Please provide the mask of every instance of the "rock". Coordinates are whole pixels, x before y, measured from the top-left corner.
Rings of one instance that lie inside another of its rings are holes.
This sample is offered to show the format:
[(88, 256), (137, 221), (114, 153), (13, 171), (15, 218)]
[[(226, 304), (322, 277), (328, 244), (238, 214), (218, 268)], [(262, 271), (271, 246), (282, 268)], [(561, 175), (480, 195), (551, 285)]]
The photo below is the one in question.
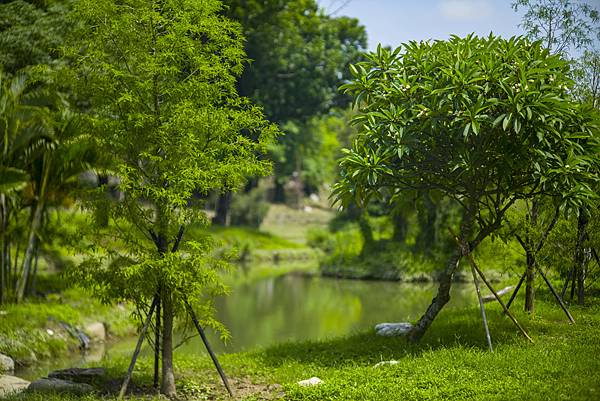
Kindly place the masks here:
[(98, 342), (102, 342), (106, 340), (106, 330), (104, 324), (101, 322), (95, 322), (85, 326), (84, 331), (90, 339), (91, 341)]
[(77, 383), (65, 380), (53, 378), (41, 378), (30, 383), (26, 391), (39, 392), (66, 393), (79, 394), (85, 394), (94, 392), (94, 389), (91, 385), (83, 383)]
[(298, 385), (308, 387), (306, 386), (311, 386), (318, 385), (324, 383), (322, 380), (317, 377), (310, 377), (312, 378), (308, 379), (297, 382)]
[(29, 386), (30, 382), (20, 378), (14, 376), (4, 375), (0, 375), (0, 398), (4, 398), (4, 397), (12, 394), (19, 393), (23, 391)]
[(90, 383), (96, 379), (104, 377), (107, 371), (103, 368), (70, 368), (68, 369), (59, 370), (48, 373), (48, 378), (53, 379), (59, 379), (79, 383)]
[(15, 364), (13, 359), (3, 354), (0, 354), (0, 373), (5, 372), (13, 372), (14, 370)]
[[(496, 292), (500, 297), (501, 297), (509, 292), (511, 292), (514, 287), (515, 286), (508, 286)], [(484, 303), (491, 302), (497, 299), (495, 297), (493, 294), (488, 294), (490, 295), (483, 296), (482, 299)]]
[(388, 361), (382, 361), (378, 363), (373, 366), (374, 368), (378, 368), (378, 367), (386, 365), (395, 365), (399, 363), (400, 362), (395, 360), (392, 360)]
[(397, 336), (406, 335), (413, 327), (412, 323), (404, 322), (399, 323), (381, 323), (375, 326), (376, 334), (382, 336)]

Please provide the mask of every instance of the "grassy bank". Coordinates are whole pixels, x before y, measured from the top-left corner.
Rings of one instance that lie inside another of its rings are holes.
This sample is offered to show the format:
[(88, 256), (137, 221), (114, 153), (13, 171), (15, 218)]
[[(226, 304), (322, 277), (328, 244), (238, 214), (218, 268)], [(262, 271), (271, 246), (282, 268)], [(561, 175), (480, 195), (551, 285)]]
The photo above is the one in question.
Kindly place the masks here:
[(0, 352), (13, 358), (17, 365), (29, 365), (41, 360), (63, 355), (78, 348), (80, 344), (79, 340), (65, 326), (82, 329), (87, 325), (94, 322), (104, 323), (109, 336), (120, 337), (134, 333), (135, 329), (130, 318), (130, 309), (123, 305), (103, 305), (78, 289), (72, 288), (63, 288), (58, 275), (41, 276), (39, 290), (45, 293), (44, 297), (29, 300), (20, 304), (0, 305)]
[[(527, 316), (515, 305), (516, 315), (535, 340), (535, 344), (529, 344), (494, 304), (487, 307), (495, 353), (488, 353), (477, 308), (444, 311), (419, 345), (411, 344), (402, 338), (384, 338), (375, 336), (372, 332), (359, 333), (350, 337), (313, 342), (291, 343), (240, 354), (222, 355), (221, 361), (230, 377), (239, 399), (253, 400), (282, 398), (289, 400), (595, 400), (600, 394), (600, 329), (600, 301), (595, 298), (590, 306), (571, 308), (578, 324), (569, 325), (559, 308), (548, 300), (548, 294), (542, 293), (544, 300), (538, 303), (536, 316)], [(179, 356), (176, 362), (178, 373), (178, 386), (182, 399), (226, 399), (225, 394), (207, 358)], [(141, 360), (134, 381), (138, 390), (149, 387), (151, 380), (151, 360)], [(108, 360), (110, 375), (118, 378), (126, 370), (127, 359)], [(15, 400), (63, 401), (73, 399), (69, 396), (27, 396), (9, 398)], [(301, 387), (294, 383), (312, 376), (320, 377), (325, 383), (312, 387)], [(374, 368), (375, 363), (390, 360), (398, 362)], [(86, 396), (82, 400), (98, 400), (101, 396)], [(154, 399), (139, 395), (131, 399)]]

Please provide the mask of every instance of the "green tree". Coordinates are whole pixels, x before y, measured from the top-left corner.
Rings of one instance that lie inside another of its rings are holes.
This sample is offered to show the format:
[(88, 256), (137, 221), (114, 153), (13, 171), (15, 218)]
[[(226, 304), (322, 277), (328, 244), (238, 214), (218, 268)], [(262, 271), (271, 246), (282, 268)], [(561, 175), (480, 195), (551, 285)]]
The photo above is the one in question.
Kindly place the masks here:
[[(377, 52), (368, 55), (368, 61), (351, 68), (356, 78), (342, 88), (354, 96), (360, 112), (354, 121), (362, 128), (357, 140), (341, 161), (342, 175), (333, 192), (339, 201), (347, 203), (354, 199), (363, 202), (374, 196), (391, 195), (391, 199), (409, 190), (441, 193), (463, 205), (459, 236), (473, 250), (500, 227), (507, 211), (517, 199), (524, 199), (558, 188), (571, 194), (568, 207), (577, 207), (595, 196), (588, 182), (594, 178), (589, 172), (591, 161), (589, 147), (598, 128), (597, 116), (569, 97), (568, 90), (573, 85), (568, 76), (569, 64), (540, 45), (523, 38), (502, 39), (497, 37), (480, 38), (470, 35), (463, 39), (454, 36), (448, 41), (406, 43), (394, 51), (378, 48)], [(420, 339), (449, 298), (449, 290), (462, 252), (456, 248), (441, 275), (437, 294), (426, 312), (409, 333), (412, 340)]]
[(17, 0), (0, 3), (0, 49), (0, 64), (6, 73), (13, 74), (22, 69), (30, 66), (42, 64), (54, 66), (61, 64), (59, 50), (70, 27), (66, 20), (66, 15), (69, 8), (70, 1), (66, 0), (60, 1), (30, 1)]
[(227, 14), (230, 18), (240, 21), (247, 39), (245, 49), (251, 61), (238, 82), (240, 93), (263, 106), (267, 117), (283, 127), (288, 125), (284, 135), (272, 151), (272, 157), (275, 163), (275, 201), (285, 202), (284, 185), (292, 177), (311, 180), (310, 187), (315, 185), (314, 179), (321, 180), (315, 171), (327, 170), (327, 166), (315, 165), (320, 159), (314, 157), (323, 141), (314, 137), (315, 130), (310, 127), (310, 119), (326, 113), (334, 107), (346, 107), (350, 101), (348, 95), (340, 94), (337, 88), (350, 78), (348, 65), (360, 60), (360, 54), (365, 50), (367, 42), (365, 29), (356, 19), (345, 17), (331, 17), (322, 13), (315, 0), (271, 0), (261, 1), (225, 0), (225, 4), (229, 6)]
[[(221, 328), (211, 315), (210, 297), (225, 291), (215, 271), (223, 266), (223, 261), (210, 257), (210, 238), (194, 241), (186, 237), (186, 227), (195, 222), (206, 222), (206, 218), (193, 198), (194, 193), (206, 194), (211, 190), (236, 189), (247, 176), (267, 174), (270, 163), (259, 155), (275, 135), (275, 129), (263, 119), (262, 112), (236, 93), (236, 82), (245, 61), (241, 35), (238, 25), (221, 16), (222, 6), (219, 1), (169, 0), (143, 1), (80, 0), (76, 5), (70, 20), (77, 26), (67, 55), (75, 62), (70, 81), (83, 84), (77, 89), (88, 95), (92, 106), (87, 117), (90, 126), (98, 135), (100, 149), (113, 155), (123, 197), (119, 202), (97, 201), (96, 207), (106, 208), (111, 221), (108, 231), (98, 226), (98, 235), (108, 235), (94, 244), (103, 251), (72, 272), (81, 282), (93, 288), (107, 301), (130, 300), (142, 311), (146, 310), (150, 301), (160, 299), (162, 307), (161, 331), (162, 369), (161, 393), (171, 396), (176, 393), (172, 358), (174, 317), (184, 313), (187, 301), (202, 303), (202, 322)], [(119, 247), (107, 239), (116, 237), (125, 244)]]
[(541, 40), (544, 46), (553, 52), (568, 55), (570, 51), (588, 48), (595, 40), (600, 39), (600, 30), (597, 25), (600, 20), (599, 11), (583, 0), (517, 0), (512, 3), (513, 10), (526, 9), (525, 13), (522, 18), (521, 26), (525, 31), (528, 37), (533, 40)]
[[(572, 74), (576, 82), (573, 92), (580, 101), (589, 102), (595, 107), (598, 88), (598, 52), (597, 47), (600, 40), (600, 12), (586, 0), (519, 0), (512, 3), (514, 10), (525, 9), (521, 25), (530, 39), (539, 40), (552, 52), (568, 57), (572, 54), (583, 51), (583, 55), (572, 61)], [(527, 256), (525, 279), (526, 287), (525, 310), (533, 313), (535, 294), (534, 284), (535, 274), (536, 254), (542, 249), (549, 232), (555, 225), (558, 215), (553, 204), (561, 201), (560, 197), (553, 196), (553, 201), (549, 201), (541, 196), (526, 204), (527, 208), (522, 226), (526, 230), (517, 230), (516, 235)], [(575, 247), (574, 257), (576, 274), (580, 283), (578, 291), (579, 302), (583, 303), (583, 281), (585, 267), (581, 256), (586, 252), (582, 249), (590, 210), (586, 207), (577, 211), (579, 232), (576, 241), (579, 245)], [(545, 213), (550, 216), (546, 220), (547, 226), (542, 226), (538, 216)]]

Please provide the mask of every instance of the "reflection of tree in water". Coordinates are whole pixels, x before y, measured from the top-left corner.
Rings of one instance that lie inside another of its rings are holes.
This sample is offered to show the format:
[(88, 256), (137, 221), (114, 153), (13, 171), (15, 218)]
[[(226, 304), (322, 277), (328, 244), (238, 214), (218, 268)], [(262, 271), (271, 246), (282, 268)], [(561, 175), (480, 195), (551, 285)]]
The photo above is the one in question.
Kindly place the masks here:
[[(410, 320), (418, 317), (423, 308), (426, 307), (435, 290), (435, 286), (431, 284), (403, 284), (391, 282), (359, 281), (341, 280), (292, 276), (286, 276), (264, 280), (235, 288), (231, 295), (217, 301), (218, 317), (230, 329), (232, 336), (231, 344), (225, 349), (230, 352), (257, 346), (264, 346), (288, 340), (317, 339), (348, 334), (354, 331), (365, 330), (382, 321)], [(457, 308), (474, 303), (472, 287), (456, 285), (454, 289), (452, 302)]]

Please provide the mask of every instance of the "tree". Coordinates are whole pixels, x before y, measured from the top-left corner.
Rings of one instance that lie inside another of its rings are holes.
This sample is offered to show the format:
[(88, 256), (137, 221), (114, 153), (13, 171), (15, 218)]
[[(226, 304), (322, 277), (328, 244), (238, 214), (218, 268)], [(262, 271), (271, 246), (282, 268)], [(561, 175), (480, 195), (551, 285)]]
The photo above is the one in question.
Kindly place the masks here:
[(569, 51), (587, 48), (595, 40), (600, 39), (600, 31), (597, 27), (600, 17), (599, 11), (583, 0), (517, 0), (512, 3), (512, 7), (516, 11), (522, 8), (526, 9), (521, 26), (525, 31), (528, 37), (533, 40), (541, 40), (545, 47), (553, 52), (568, 55)]
[(292, 177), (303, 179), (313, 175), (315, 168), (319, 170), (324, 166), (315, 167), (313, 163), (304, 163), (304, 157), (318, 153), (319, 141), (314, 140), (314, 131), (307, 127), (311, 118), (324, 114), (334, 107), (345, 107), (351, 102), (347, 95), (340, 94), (337, 88), (350, 78), (348, 65), (358, 61), (367, 44), (365, 28), (356, 19), (345, 17), (331, 17), (323, 14), (315, 0), (272, 0), (260, 1), (226, 0), (227, 16), (240, 22), (247, 40), (245, 48), (251, 62), (240, 78), (238, 85), (240, 93), (263, 106), (267, 117), (283, 127), (287, 125), (285, 133), (272, 150), (275, 180), (275, 201), (285, 202), (284, 184)]
[(184, 313), (189, 302), (202, 304), (202, 322), (222, 329), (212, 316), (211, 296), (225, 292), (216, 272), (225, 263), (210, 256), (210, 238), (194, 241), (186, 237), (186, 227), (195, 222), (207, 222), (194, 193), (205, 195), (212, 190), (234, 190), (247, 176), (267, 174), (270, 163), (260, 156), (275, 134), (275, 128), (265, 121), (259, 109), (237, 95), (236, 82), (245, 61), (241, 35), (237, 24), (221, 16), (222, 6), (219, 1), (169, 0), (143, 1), (80, 0), (69, 20), (77, 26), (66, 55), (75, 62), (70, 81), (83, 84), (77, 89), (88, 95), (92, 106), (87, 117), (89, 127), (97, 133), (102, 151), (112, 153), (124, 198), (118, 202), (98, 200), (94, 207), (106, 208), (112, 222), (107, 229), (97, 228), (101, 239), (93, 244), (103, 252), (93, 254), (81, 268), (72, 272), (79, 282), (92, 288), (106, 301), (130, 300), (143, 314), (151, 300), (160, 300), (162, 368), (161, 393), (171, 396), (176, 393), (172, 358), (174, 317)]
[[(334, 190), (335, 197), (344, 204), (354, 199), (365, 203), (370, 197), (386, 195), (394, 198), (409, 190), (441, 194), (462, 204), (462, 218), (458, 237), (472, 250), (500, 227), (507, 210), (519, 199), (525, 199), (557, 188), (570, 192), (569, 207), (577, 207), (595, 196), (590, 183), (594, 177), (589, 171), (593, 163), (588, 146), (595, 144), (593, 136), (598, 130), (598, 117), (569, 97), (568, 90), (573, 84), (568, 76), (569, 64), (540, 45), (523, 38), (502, 39), (497, 37), (480, 38), (470, 35), (462, 39), (453, 35), (448, 41), (408, 42), (392, 52), (382, 48), (367, 56), (368, 60), (353, 67), (354, 80), (342, 88), (353, 95), (360, 112), (354, 121), (360, 128), (360, 135), (341, 161), (342, 175)], [(461, 256), (461, 249), (455, 249), (441, 274), (437, 295), (409, 335), (412, 340), (419, 340), (448, 300), (453, 276)]]
[[(519, 0), (512, 3), (513, 9), (525, 8), (526, 12), (523, 16), (521, 25), (525, 30), (528, 37), (533, 40), (540, 40), (546, 48), (555, 53), (570, 57), (570, 53), (583, 51), (583, 55), (572, 62), (572, 73), (577, 85), (572, 90), (580, 101), (590, 102), (594, 107), (598, 84), (597, 62), (598, 54), (597, 46), (600, 39), (600, 11), (584, 0)], [(517, 236), (527, 256), (526, 271), (526, 287), (525, 310), (532, 313), (534, 309), (534, 283), (536, 258), (535, 254), (540, 251), (550, 230), (554, 227), (558, 216), (551, 207), (546, 213), (557, 217), (550, 219), (547, 227), (539, 227), (538, 214), (543, 211), (541, 205), (553, 203), (538, 197), (530, 202), (525, 216), (526, 224), (529, 228), (522, 239)], [(583, 273), (585, 264), (582, 258), (583, 252), (583, 242), (587, 225), (587, 216), (590, 212), (586, 207), (577, 211), (579, 232), (577, 236), (574, 256), (579, 285), (578, 294), (579, 302), (583, 303)], [(539, 234), (535, 239), (534, 231)]]
[(0, 3), (0, 47), (2, 51), (0, 55), (0, 64), (6, 73), (13, 74), (22, 69), (30, 66), (42, 64), (55, 66), (60, 63), (59, 47), (63, 45), (64, 37), (70, 28), (66, 19), (70, 1), (30, 1), (16, 0)]

